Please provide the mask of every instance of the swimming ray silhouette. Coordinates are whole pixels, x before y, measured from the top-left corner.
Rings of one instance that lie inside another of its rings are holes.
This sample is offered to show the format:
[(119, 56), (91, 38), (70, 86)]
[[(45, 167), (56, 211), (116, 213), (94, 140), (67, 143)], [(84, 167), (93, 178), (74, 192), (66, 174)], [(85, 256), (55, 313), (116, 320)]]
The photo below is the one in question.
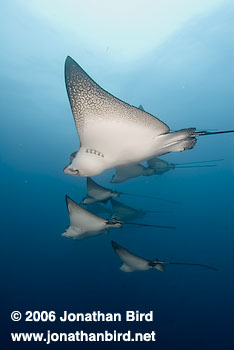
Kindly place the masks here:
[(112, 178), (110, 182), (118, 184), (137, 177), (142, 176), (149, 176), (154, 174), (154, 170), (144, 166), (142, 164), (136, 163), (138, 164), (129, 164), (121, 166), (115, 168), (115, 173)]
[(109, 214), (109, 216), (112, 212), (111, 209), (106, 206), (103, 202), (92, 202), (94, 203), (86, 204), (85, 203), (85, 208), (90, 212), (96, 215), (103, 214)]
[[(66, 202), (70, 220), (70, 225), (62, 235), (62, 236), (77, 239), (82, 239), (96, 235), (105, 233), (105, 234), (109, 233), (109, 228), (119, 228), (123, 225), (129, 225), (129, 223), (125, 223), (120, 221), (115, 218), (109, 219), (105, 219), (90, 212), (78, 204), (66, 195)], [(172, 228), (170, 227), (135, 223), (133, 224), (140, 227), (143, 226), (158, 228)]]
[[(178, 164), (170, 163), (162, 159), (158, 158), (153, 158), (147, 161), (148, 167), (148, 169), (154, 170), (153, 175), (161, 175), (168, 171), (176, 169), (180, 169), (201, 168), (207, 168), (214, 167), (217, 165), (216, 164), (196, 165), (188, 165), (191, 163), (186, 163)], [(191, 164), (193, 164), (192, 161)], [(207, 160), (206, 163), (208, 162)], [(194, 162), (197, 163), (199, 162)]]
[(114, 228), (122, 227), (122, 223), (118, 221), (112, 221), (104, 219), (98, 216), (93, 214), (79, 205), (69, 197), (66, 194), (66, 202), (70, 220), (70, 225), (62, 235), (63, 236), (72, 238), (77, 239), (81, 239), (96, 235), (103, 233), (108, 233), (108, 229), (113, 227)]
[(118, 244), (116, 242), (112, 241), (112, 246), (117, 255), (118, 255), (123, 262), (123, 263), (120, 268), (122, 271), (127, 272), (131, 272), (139, 270), (142, 271), (148, 270), (154, 268), (159, 270), (163, 272), (164, 270), (163, 266), (160, 264), (155, 264), (155, 266), (154, 267), (150, 265), (150, 260), (145, 259), (132, 253)]
[(98, 184), (89, 177), (87, 177), (87, 196), (82, 200), (82, 204), (89, 204), (97, 202), (102, 202), (106, 203), (107, 201), (113, 197), (118, 197), (120, 194), (117, 192), (110, 189), (108, 189)]
[(157, 260), (159, 259), (150, 260), (143, 258), (132, 253), (123, 247), (116, 243), (117, 242), (112, 241), (112, 246), (117, 255), (118, 255), (123, 262), (123, 263), (120, 268), (121, 270), (125, 272), (142, 271), (148, 270), (154, 268), (160, 271), (164, 272), (165, 270), (165, 265), (179, 265), (196, 266), (200, 267), (217, 271), (218, 269), (209, 265), (207, 265), (196, 263), (173, 262), (163, 261)]
[(136, 209), (118, 201), (113, 199), (111, 199), (112, 210), (112, 214), (111, 218), (115, 218), (120, 221), (122, 221), (126, 223), (130, 220), (132, 220), (142, 218), (148, 213), (168, 213), (168, 211), (147, 210), (137, 209)]
[(178, 202), (161, 198), (162, 197), (157, 197), (145, 195), (129, 193), (116, 191), (111, 190), (99, 185), (95, 182), (91, 178), (87, 177), (87, 196), (83, 199), (81, 204), (89, 204), (97, 202), (101, 202), (106, 203), (109, 199), (119, 197), (122, 193), (122, 195), (133, 196), (142, 198), (146, 198), (158, 200), (167, 202), (171, 203), (175, 203), (178, 204)]

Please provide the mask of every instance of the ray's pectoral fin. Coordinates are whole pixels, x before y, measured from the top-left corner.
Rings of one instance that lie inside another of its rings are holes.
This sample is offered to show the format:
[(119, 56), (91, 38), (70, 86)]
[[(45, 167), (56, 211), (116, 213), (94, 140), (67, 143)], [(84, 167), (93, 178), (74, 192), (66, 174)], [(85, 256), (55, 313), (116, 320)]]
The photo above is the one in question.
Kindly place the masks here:
[(133, 272), (134, 270), (135, 269), (125, 263), (123, 263), (120, 268), (121, 271), (126, 272)]
[(71, 238), (75, 238), (81, 234), (81, 230), (77, 227), (75, 227), (69, 226), (64, 233), (61, 234), (61, 236)]

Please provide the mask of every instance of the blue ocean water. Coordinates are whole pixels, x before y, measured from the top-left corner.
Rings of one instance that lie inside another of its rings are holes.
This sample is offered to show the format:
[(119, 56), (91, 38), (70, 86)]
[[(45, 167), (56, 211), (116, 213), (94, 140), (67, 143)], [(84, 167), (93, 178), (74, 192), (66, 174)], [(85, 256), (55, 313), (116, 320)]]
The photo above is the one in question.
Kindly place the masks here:
[[(79, 241), (60, 237), (70, 223), (65, 201), (66, 194), (79, 203), (86, 194), (86, 179), (64, 175), (63, 168), (68, 164), (70, 154), (80, 147), (65, 88), (63, 70), (65, 57), (69, 54), (104, 88), (119, 98), (136, 106), (142, 104), (145, 109), (165, 122), (174, 130), (186, 127), (195, 127), (199, 130), (223, 130), (234, 129), (233, 110), (233, 44), (230, 39), (233, 32), (233, 6), (226, 4), (208, 14), (197, 16), (168, 38), (164, 44), (148, 53), (133, 65), (113, 62), (104, 51), (94, 55), (76, 38), (66, 37), (40, 18), (33, 17), (30, 11), (18, 2), (3, 2), (0, 16), (3, 29), (1, 36), (1, 138), (1, 177), (2, 289), (2, 327), (4, 342), (15, 348), (33, 347), (30, 343), (11, 343), (10, 332), (51, 330), (72, 332), (81, 328), (90, 331), (112, 330), (149, 332), (156, 330), (157, 343), (111, 343), (113, 347), (172, 349), (218, 349), (233, 350), (233, 302), (234, 282), (233, 278), (234, 148), (234, 136), (230, 134), (199, 137), (194, 149), (180, 153), (171, 153), (161, 158), (172, 163), (181, 163), (221, 159), (215, 167), (189, 168), (176, 168), (161, 175), (136, 177), (120, 184), (110, 184), (114, 169), (92, 178), (100, 185), (118, 191), (158, 197), (179, 202), (175, 203), (141, 197), (121, 196), (120, 201), (136, 209), (166, 211), (170, 213), (149, 213), (137, 222), (157, 225), (176, 226), (176, 230), (124, 226), (120, 229), (112, 229), (109, 235), (102, 235)], [(55, 310), (58, 315), (65, 310), (72, 312), (91, 312), (95, 310), (123, 313), (127, 310), (154, 311), (154, 322), (110, 324), (53, 324), (14, 322), (9, 319), (12, 310)], [(125, 273), (120, 270), (121, 261), (111, 247), (112, 240), (134, 253), (145, 258), (206, 264), (217, 267), (218, 271), (186, 266), (167, 266), (164, 273), (154, 270)], [(53, 343), (51, 347), (106, 347), (110, 344)], [(37, 347), (46, 347), (41, 343), (32, 343)]]

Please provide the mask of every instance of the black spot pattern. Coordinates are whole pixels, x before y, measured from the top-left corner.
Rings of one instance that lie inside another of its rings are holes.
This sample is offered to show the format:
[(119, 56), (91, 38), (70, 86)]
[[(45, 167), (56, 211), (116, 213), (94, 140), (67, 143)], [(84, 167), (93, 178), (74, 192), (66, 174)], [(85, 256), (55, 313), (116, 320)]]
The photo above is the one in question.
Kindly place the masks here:
[(68, 56), (65, 66), (65, 77), (67, 90), (73, 114), (78, 131), (84, 127), (86, 120), (91, 119), (99, 120), (98, 119), (104, 120), (113, 118), (122, 121), (127, 120), (134, 123), (140, 123), (141, 125), (155, 130), (156, 135), (167, 133), (169, 130), (168, 126), (155, 117), (137, 108), (127, 104), (116, 98), (104, 90), (92, 80), (80, 66), (72, 59)]

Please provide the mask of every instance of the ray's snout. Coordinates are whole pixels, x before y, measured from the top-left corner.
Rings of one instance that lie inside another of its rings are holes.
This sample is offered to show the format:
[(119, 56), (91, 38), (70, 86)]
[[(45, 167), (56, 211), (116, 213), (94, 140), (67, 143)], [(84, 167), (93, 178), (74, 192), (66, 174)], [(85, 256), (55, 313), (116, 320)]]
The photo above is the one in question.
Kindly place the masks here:
[(70, 164), (64, 168), (64, 173), (67, 174), (74, 176), (80, 176), (79, 170), (75, 169), (70, 165), (72, 164)]

